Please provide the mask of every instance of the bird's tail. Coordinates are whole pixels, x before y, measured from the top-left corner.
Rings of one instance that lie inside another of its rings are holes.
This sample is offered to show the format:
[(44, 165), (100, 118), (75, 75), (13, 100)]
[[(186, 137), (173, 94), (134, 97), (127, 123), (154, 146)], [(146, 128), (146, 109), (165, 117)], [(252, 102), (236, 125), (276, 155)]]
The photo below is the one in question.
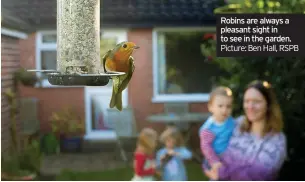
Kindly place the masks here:
[(111, 108), (115, 107), (116, 103), (116, 94), (113, 88), (112, 93), (111, 100), (109, 106)]
[(113, 89), (112, 94), (112, 95), (109, 107), (111, 108), (115, 107), (120, 111), (122, 111), (122, 92), (115, 93)]
[(116, 94), (116, 108), (120, 111), (122, 111), (122, 92), (120, 92)]

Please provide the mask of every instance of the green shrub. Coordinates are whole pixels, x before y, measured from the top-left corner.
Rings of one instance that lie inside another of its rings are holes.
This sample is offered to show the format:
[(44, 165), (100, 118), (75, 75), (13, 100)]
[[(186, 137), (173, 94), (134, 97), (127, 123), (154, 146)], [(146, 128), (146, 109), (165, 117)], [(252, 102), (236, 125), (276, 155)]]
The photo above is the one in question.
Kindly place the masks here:
[(20, 153), (19, 157), (20, 167), (22, 169), (28, 170), (39, 174), (41, 165), (42, 154), (40, 150), (40, 145), (39, 141), (34, 140), (26, 147), (24, 151)]

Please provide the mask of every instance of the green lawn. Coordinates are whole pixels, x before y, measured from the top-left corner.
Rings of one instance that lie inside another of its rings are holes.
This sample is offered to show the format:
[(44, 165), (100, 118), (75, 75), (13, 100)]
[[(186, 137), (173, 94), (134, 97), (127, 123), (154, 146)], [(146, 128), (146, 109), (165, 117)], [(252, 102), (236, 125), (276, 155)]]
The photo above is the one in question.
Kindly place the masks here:
[[(133, 176), (133, 170), (131, 167), (129, 167), (117, 169), (102, 171), (88, 172), (80, 172), (65, 170), (61, 172), (61, 174), (56, 177), (56, 180), (61, 181), (130, 181)], [(191, 162), (190, 162), (186, 164), (186, 167), (188, 172), (188, 176), (190, 181), (202, 181), (209, 180), (205, 177), (199, 164)]]

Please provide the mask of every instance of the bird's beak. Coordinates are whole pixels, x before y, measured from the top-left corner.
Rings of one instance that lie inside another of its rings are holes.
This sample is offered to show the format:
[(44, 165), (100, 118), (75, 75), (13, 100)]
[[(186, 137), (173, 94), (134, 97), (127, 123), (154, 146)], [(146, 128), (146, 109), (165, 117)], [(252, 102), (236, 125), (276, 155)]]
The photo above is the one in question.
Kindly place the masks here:
[(141, 47), (138, 46), (134, 46), (133, 49), (139, 49)]

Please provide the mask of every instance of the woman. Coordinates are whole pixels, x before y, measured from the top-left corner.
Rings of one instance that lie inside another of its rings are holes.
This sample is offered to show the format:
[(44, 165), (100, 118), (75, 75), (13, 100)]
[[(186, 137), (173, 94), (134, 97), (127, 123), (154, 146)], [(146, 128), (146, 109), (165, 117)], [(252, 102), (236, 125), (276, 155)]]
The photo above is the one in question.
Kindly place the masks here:
[(221, 155), (222, 165), (220, 168), (212, 170), (205, 170), (205, 173), (210, 179), (215, 180), (251, 181), (256, 180), (264, 181), (269, 180), (275, 180), (286, 156), (286, 138), (282, 131), (283, 124), (281, 111), (274, 93), (269, 83), (265, 81), (255, 81), (250, 83), (245, 92), (243, 104), (244, 110), (246, 117), (240, 117), (237, 121), (237, 125), (227, 150)]

